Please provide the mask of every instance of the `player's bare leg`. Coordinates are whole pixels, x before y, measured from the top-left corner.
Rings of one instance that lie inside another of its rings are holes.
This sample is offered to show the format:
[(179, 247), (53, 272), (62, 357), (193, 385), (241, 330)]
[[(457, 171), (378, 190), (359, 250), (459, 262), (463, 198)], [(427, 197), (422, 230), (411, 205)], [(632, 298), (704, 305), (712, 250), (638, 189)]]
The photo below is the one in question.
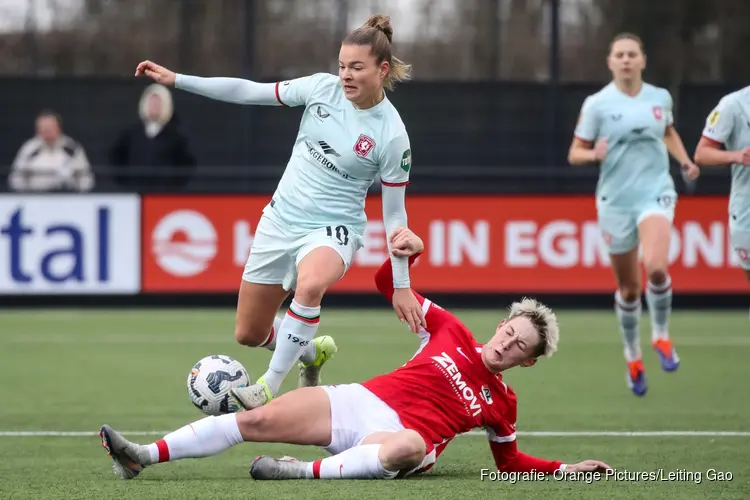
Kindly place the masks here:
[(276, 315), (289, 292), (283, 289), (282, 285), (251, 283), (242, 279), (240, 287), (236, 314), (235, 335), (237, 342), (243, 345), (253, 347), (261, 346), (266, 347), (270, 340), (275, 343), (275, 333), (274, 322)]
[(646, 298), (652, 325), (652, 345), (659, 357), (662, 368), (669, 372), (676, 370), (679, 366), (679, 358), (672, 344), (668, 331), (668, 324), (672, 308), (672, 292), (671, 279), (668, 273), (668, 258), (671, 239), (672, 224), (665, 216), (656, 214), (645, 218), (639, 225), (639, 233), (643, 249), (643, 262), (648, 278)]
[(425, 442), (419, 434), (411, 429), (395, 432), (377, 432), (366, 437), (360, 445), (333, 456), (311, 462), (302, 462), (290, 457), (275, 458), (268, 456), (257, 457), (251, 466), (250, 475), (259, 480), (304, 479), (394, 479), (401, 471), (406, 472), (416, 469), (422, 463), (426, 455)]
[[(280, 285), (274, 285), (254, 283), (242, 280), (240, 288), (236, 318), (235, 337), (240, 344), (253, 347), (262, 347), (274, 352), (279, 332), (283, 319), (276, 314), (289, 293)], [(332, 337), (322, 337), (313, 341), (303, 348), (300, 358), (302, 362), (318, 368), (326, 361), (318, 359), (336, 350)], [(247, 409), (261, 406), (272, 399), (269, 388), (262, 384), (256, 384), (233, 396)], [(305, 385), (318, 385), (316, 379)]]
[(615, 310), (624, 346), (624, 354), (628, 367), (626, 378), (627, 385), (636, 395), (641, 396), (646, 393), (647, 387), (640, 343), (639, 332), (639, 325), (642, 308), (640, 271), (638, 257), (638, 246), (624, 254), (610, 254), (612, 269), (616, 279), (618, 289), (615, 295)]
[(328, 288), (342, 277), (346, 268), (341, 257), (333, 248), (322, 246), (314, 249), (301, 260), (297, 268), (298, 276), (294, 298), (278, 329), (275, 348), (268, 370), (255, 384), (249, 387), (234, 389), (232, 393), (241, 405), (247, 409), (258, 407), (276, 396), (284, 379), (306, 349), (316, 349), (316, 354), (312, 362), (308, 361), (306, 366), (317, 373), (307, 378), (308, 382), (300, 385), (317, 385), (319, 368), (336, 352), (336, 347), (331, 338), (327, 337), (315, 342), (314, 338), (320, 321), (320, 305), (323, 297)]
[(162, 462), (191, 458), (200, 458), (216, 455), (243, 442), (283, 443), (301, 445), (328, 446), (331, 441), (330, 399), (323, 388), (312, 387), (294, 390), (255, 410), (217, 416), (209, 416), (169, 433), (162, 439), (148, 445), (133, 443), (107, 425), (102, 426), (100, 433), (103, 443), (114, 463), (115, 472), (123, 479), (131, 479), (137, 476), (145, 467)]

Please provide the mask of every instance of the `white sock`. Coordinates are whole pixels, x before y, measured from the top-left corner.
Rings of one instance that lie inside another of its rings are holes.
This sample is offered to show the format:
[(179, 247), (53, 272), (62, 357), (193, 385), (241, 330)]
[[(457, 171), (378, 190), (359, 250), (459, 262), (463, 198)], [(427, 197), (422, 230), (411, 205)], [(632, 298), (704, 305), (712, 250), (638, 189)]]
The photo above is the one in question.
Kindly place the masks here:
[(672, 308), (672, 297), (671, 278), (668, 276), (666, 281), (660, 285), (655, 285), (649, 281), (646, 293), (646, 300), (648, 307), (651, 320), (652, 330), (652, 340), (663, 339), (668, 338), (668, 323)]
[(194, 422), (168, 434), (158, 441), (147, 446), (152, 463), (178, 460), (186, 458), (200, 458), (215, 455), (243, 442), (235, 414), (227, 414), (219, 416), (210, 416)]
[(378, 444), (373, 444), (354, 447), (336, 455), (309, 463), (307, 473), (307, 478), (324, 479), (393, 479), (399, 471), (390, 471), (385, 469), (379, 458), (379, 451), (382, 445)]
[[(276, 346), (277, 332), (280, 330), (283, 317), (275, 317), (274, 320), (273, 326), (267, 338), (257, 347), (263, 347), (273, 352)], [(310, 363), (314, 361), (317, 354), (314, 342), (310, 342), (304, 349), (300, 357), (300, 360), (306, 363)]]
[(274, 351), (276, 346), (277, 332), (279, 332), (283, 318), (276, 316), (274, 320), (271, 330), (266, 338), (258, 347), (262, 347), (267, 349), (270, 351)]
[(320, 318), (320, 306), (314, 307), (306, 307), (293, 300), (280, 326), (277, 336), (275, 349), (267, 371), (263, 376), (273, 395), (277, 394), (283, 381), (296, 362), (300, 359), (302, 353), (312, 341), (317, 330)]
[(642, 303), (640, 297), (631, 303), (624, 300), (618, 290), (615, 295), (615, 307), (624, 346), (624, 354), (627, 361), (630, 362), (640, 359), (642, 355), (640, 346), (639, 335), (639, 322), (642, 310)]

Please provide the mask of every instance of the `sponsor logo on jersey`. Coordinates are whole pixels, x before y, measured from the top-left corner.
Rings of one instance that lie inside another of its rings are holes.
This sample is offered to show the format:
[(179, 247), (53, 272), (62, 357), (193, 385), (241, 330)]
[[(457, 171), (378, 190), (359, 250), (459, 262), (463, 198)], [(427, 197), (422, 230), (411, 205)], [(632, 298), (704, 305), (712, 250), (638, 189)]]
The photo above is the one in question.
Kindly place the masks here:
[(324, 154), (320, 152), (315, 148), (313, 144), (308, 141), (306, 141), (308, 152), (314, 160), (327, 169), (339, 175), (345, 179), (353, 179), (350, 175), (342, 171), (326, 158)]
[(661, 106), (653, 106), (652, 110), (655, 118), (657, 119), (655, 120), (661, 121), (663, 117), (663, 113), (662, 108)]
[(408, 149), (403, 153), (401, 161), (400, 166), (405, 172), (409, 172), (412, 162), (411, 150), (409, 149)]
[(323, 152), (327, 155), (332, 155), (338, 157), (342, 156), (341, 155), (337, 153), (334, 149), (325, 142), (323, 141), (319, 141), (318, 144), (323, 148)]
[(468, 405), (468, 409), (474, 417), (482, 413), (482, 409), (472, 388), (464, 381), (464, 377), (451, 357), (447, 353), (443, 352), (438, 356), (432, 356), (431, 359), (444, 369), (444, 372), (452, 386)]
[(353, 148), (355, 153), (360, 157), (365, 158), (375, 146), (375, 140), (361, 133), (358, 139)]
[(318, 117), (319, 117), (322, 119), (324, 119), (330, 116), (330, 113), (323, 111), (324, 110), (320, 107), (322, 106), (318, 106), (316, 112)]
[(715, 126), (718, 121), (720, 114), (719, 110), (714, 110), (710, 115), (708, 121), (709, 126)]

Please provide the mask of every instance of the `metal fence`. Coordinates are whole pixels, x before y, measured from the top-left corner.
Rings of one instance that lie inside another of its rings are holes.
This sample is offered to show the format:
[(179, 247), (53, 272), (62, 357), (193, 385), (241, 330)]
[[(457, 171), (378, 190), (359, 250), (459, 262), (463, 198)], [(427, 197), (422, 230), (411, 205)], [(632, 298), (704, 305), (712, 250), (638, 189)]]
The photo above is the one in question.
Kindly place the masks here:
[[(750, 67), (743, 58), (750, 43), (750, 0), (395, 0), (3, 0), (0, 7), (0, 169), (10, 164), (21, 143), (33, 134), (33, 116), (43, 108), (53, 108), (65, 118), (65, 130), (85, 146), (101, 180), (115, 177), (108, 163), (108, 149), (120, 129), (137, 120), (137, 102), (145, 83), (131, 78), (136, 62), (149, 58), (184, 73), (245, 77), (264, 82), (336, 69), (336, 56), (341, 39), (371, 14), (384, 12), (393, 18), (395, 54), (414, 65), (414, 80), (391, 95), (409, 128), (422, 189), (441, 191), (589, 191), (596, 173), (566, 168), (565, 153), (583, 97), (608, 81), (605, 58), (611, 36), (626, 29), (643, 37), (648, 55), (647, 80), (671, 89), (679, 128), (689, 150), (694, 147), (706, 115), (721, 95), (750, 81)], [(175, 109), (199, 162), (189, 189), (265, 191), (275, 185), (297, 128), (298, 111), (231, 106), (175, 91)], [(721, 192), (726, 186), (725, 170), (707, 175), (717, 181), (700, 181), (698, 192)]]
[(386, 13), (392, 17), (396, 50), (402, 59), (415, 63), (414, 73), (417, 80), (604, 81), (608, 76), (604, 60), (611, 37), (621, 31), (632, 31), (643, 37), (649, 57), (649, 77), (663, 84), (750, 81), (750, 68), (742, 57), (750, 41), (750, 3), (745, 0), (273, 0), (5, 0), (0, 3), (0, 73), (23, 75), (129, 75), (137, 61), (148, 57), (186, 72), (264, 76), (287, 76), (335, 68), (337, 48), (344, 35), (374, 13)]

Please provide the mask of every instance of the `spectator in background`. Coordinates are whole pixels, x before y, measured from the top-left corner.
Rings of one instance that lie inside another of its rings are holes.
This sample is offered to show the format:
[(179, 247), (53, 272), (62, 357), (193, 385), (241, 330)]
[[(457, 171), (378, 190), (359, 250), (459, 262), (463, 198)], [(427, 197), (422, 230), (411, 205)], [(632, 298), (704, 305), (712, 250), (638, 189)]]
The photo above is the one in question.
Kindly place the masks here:
[(71, 138), (62, 133), (62, 121), (59, 115), (51, 111), (45, 110), (36, 117), (36, 135), (23, 144), (14, 160), (9, 178), (10, 190), (25, 192), (73, 191), (83, 192), (92, 190), (94, 183), (94, 179), (87, 156), (82, 146)]
[(121, 186), (132, 189), (149, 188), (182, 188), (190, 181), (196, 161), (189, 149), (187, 137), (179, 130), (178, 121), (174, 114), (172, 96), (167, 87), (159, 84), (152, 84), (147, 87), (140, 98), (139, 113), (141, 121), (124, 129), (110, 151), (110, 163), (120, 171), (115, 174), (115, 182)]

